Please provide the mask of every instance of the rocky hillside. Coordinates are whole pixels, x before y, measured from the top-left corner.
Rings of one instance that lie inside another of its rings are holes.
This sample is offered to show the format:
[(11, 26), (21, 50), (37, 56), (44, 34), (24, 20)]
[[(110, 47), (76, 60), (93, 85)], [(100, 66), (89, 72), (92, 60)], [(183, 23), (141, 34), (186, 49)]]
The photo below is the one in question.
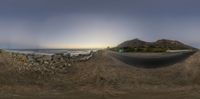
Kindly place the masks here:
[(119, 49), (123, 49), (124, 51), (131, 52), (165, 52), (167, 50), (175, 50), (190, 49), (194, 49), (196, 48), (187, 45), (179, 41), (174, 40), (170, 40), (164, 39), (158, 40), (154, 42), (148, 42), (137, 39), (133, 39), (133, 40), (126, 41), (120, 44), (116, 47), (114, 48), (118, 50)]
[(195, 49), (193, 47), (189, 46), (178, 41), (173, 40), (161, 39), (162, 40), (157, 40), (155, 43), (154, 41), (152, 45), (156, 47), (157, 48), (162, 48), (175, 49)]
[(137, 48), (142, 47), (146, 47), (150, 45), (151, 45), (151, 43), (143, 41), (139, 39), (134, 39), (132, 40), (126, 41), (118, 45), (117, 47), (121, 47), (119, 48), (126, 47)]

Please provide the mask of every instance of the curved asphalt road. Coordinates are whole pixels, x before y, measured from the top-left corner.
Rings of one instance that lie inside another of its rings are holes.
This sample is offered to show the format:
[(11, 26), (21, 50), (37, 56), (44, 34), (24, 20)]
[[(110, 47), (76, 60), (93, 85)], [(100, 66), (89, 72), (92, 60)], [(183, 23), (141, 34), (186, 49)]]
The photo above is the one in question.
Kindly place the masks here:
[(108, 54), (127, 64), (137, 67), (146, 68), (157, 68), (171, 65), (184, 60), (190, 56), (191, 55), (195, 53), (195, 51), (193, 52), (187, 52), (171, 53), (167, 53), (163, 54), (157, 53), (159, 54), (154, 53), (153, 55), (148, 55), (148, 52), (146, 56), (145, 53), (141, 53), (141, 55), (137, 53), (136, 54), (132, 53), (121, 53), (110, 51), (108, 51)]

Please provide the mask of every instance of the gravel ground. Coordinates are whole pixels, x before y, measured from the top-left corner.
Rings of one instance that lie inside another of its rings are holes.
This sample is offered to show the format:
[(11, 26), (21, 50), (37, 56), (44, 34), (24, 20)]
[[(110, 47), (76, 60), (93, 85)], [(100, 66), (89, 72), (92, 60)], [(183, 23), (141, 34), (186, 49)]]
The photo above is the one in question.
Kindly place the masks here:
[(85, 62), (75, 64), (69, 71), (68, 73), (57, 76), (48, 76), (49, 78), (44, 80), (38, 81), (38, 78), (34, 78), (31, 74), (25, 75), (22, 73), (18, 74), (11, 65), (7, 66), (8, 62), (5, 57), (1, 56), (0, 59), (0, 65), (1, 69), (0, 74), (0, 79), (1, 83), (0, 90), (0, 98), (3, 99), (59, 99), (123, 99), (134, 99), (132, 98), (141, 99), (199, 99), (200, 97), (200, 58), (200, 51), (190, 56), (186, 60), (166, 67), (150, 69), (141, 68), (137, 68), (137, 66), (131, 66), (126, 64), (111, 56), (105, 51), (100, 51), (90, 60)]

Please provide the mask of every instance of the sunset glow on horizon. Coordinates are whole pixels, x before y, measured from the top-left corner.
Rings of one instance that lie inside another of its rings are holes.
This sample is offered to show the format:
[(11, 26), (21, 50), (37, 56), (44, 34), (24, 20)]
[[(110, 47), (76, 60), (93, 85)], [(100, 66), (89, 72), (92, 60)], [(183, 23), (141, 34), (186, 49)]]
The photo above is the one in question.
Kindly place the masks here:
[(124, 41), (138, 38), (147, 41), (154, 41), (160, 39), (166, 39), (177, 40), (195, 47), (200, 47), (199, 33), (200, 29), (200, 15), (199, 13), (200, 9), (199, 5), (200, 1), (194, 0), (191, 1), (187, 0), (96, 0), (60, 0), (0, 0), (0, 14), (1, 12), (0, 21), (0, 48), (12, 49), (13, 48), (19, 48), (23, 49), (30, 48), (96, 48), (105, 48), (109, 46), (113, 47)]

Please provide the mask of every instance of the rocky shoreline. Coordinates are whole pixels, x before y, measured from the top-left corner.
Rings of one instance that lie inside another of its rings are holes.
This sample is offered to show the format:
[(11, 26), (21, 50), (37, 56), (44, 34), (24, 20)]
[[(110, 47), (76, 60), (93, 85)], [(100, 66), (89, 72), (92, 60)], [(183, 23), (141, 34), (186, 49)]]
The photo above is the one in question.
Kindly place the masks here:
[(74, 63), (78, 62), (82, 62), (90, 60), (93, 56), (95, 52), (92, 51), (88, 54), (80, 54), (77, 56), (72, 56), (69, 54), (61, 53), (57, 53), (52, 55), (40, 54), (27, 54), (21, 53), (9, 52), (4, 50), (0, 50), (0, 54), (4, 55), (7, 59), (8, 58), (11, 64), (16, 66), (17, 67), (19, 71), (26, 70), (36, 71), (49, 72), (53, 73), (58, 72), (67, 72), (67, 69), (72, 66), (73, 66)]

